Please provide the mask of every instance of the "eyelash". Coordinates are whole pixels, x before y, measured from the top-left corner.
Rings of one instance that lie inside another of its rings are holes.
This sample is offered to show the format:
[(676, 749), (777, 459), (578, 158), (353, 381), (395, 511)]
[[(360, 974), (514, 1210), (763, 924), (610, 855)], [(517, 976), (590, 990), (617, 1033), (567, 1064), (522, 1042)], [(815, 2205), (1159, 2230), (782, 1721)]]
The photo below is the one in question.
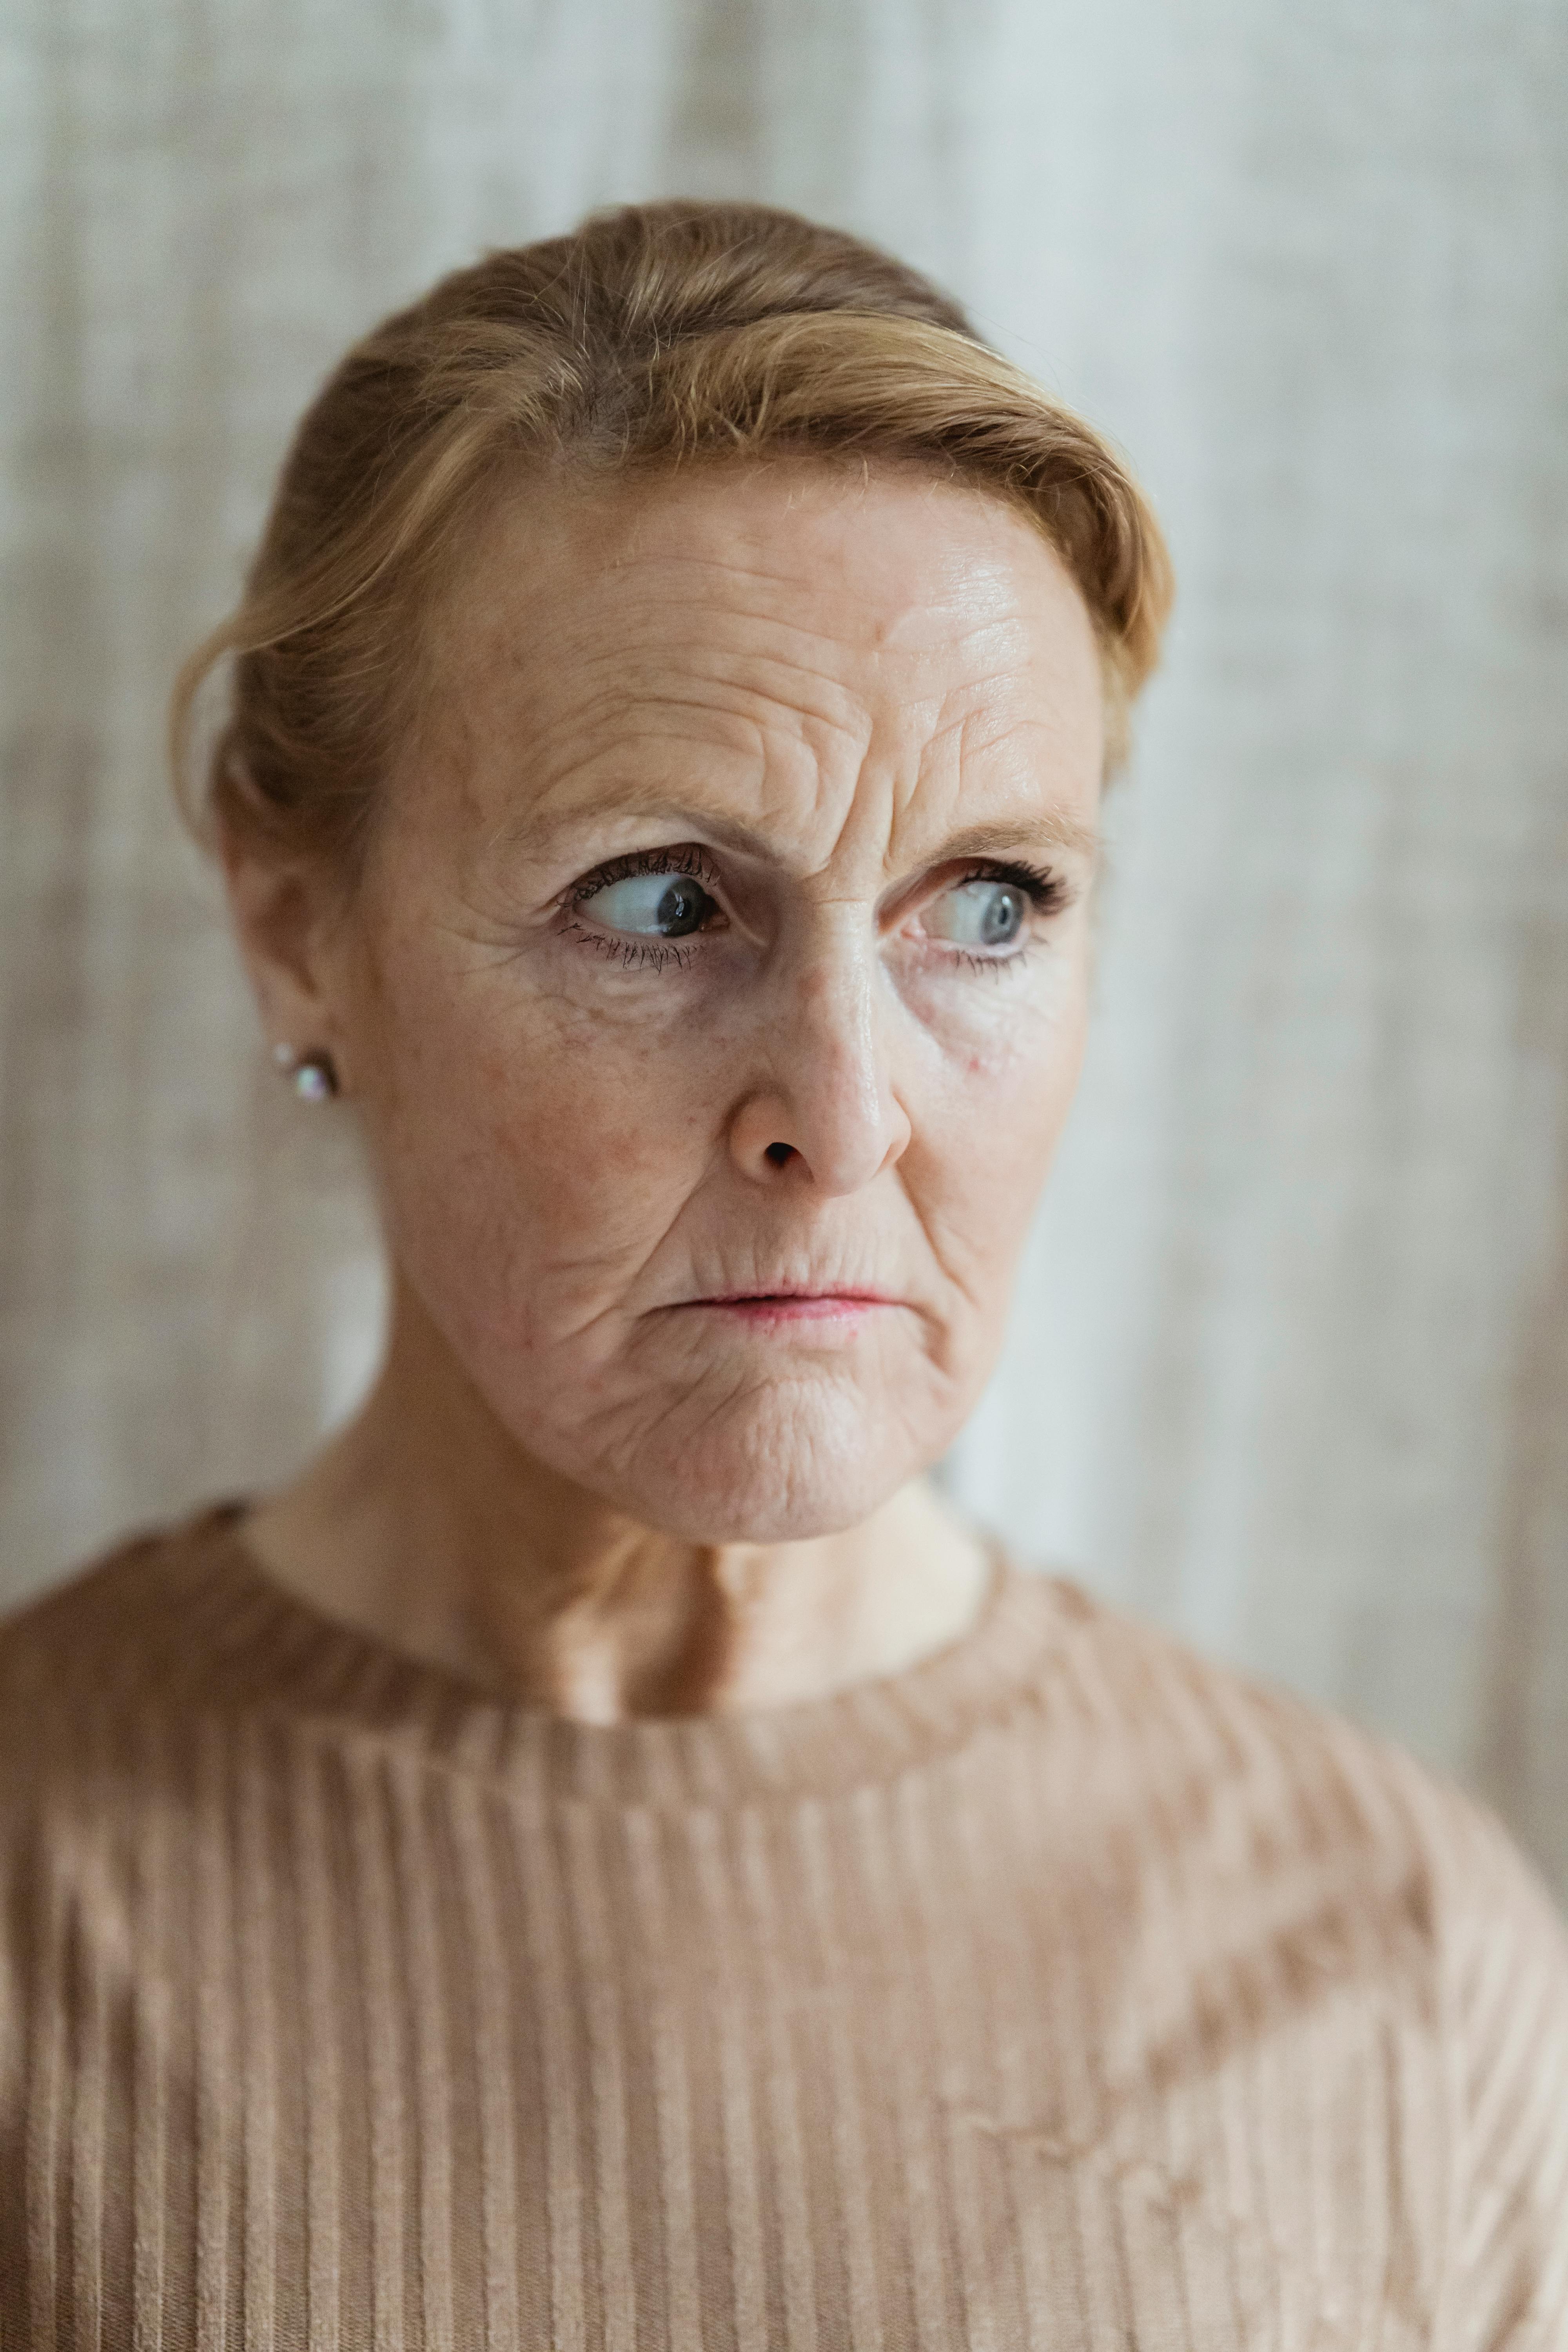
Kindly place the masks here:
[(653, 873), (687, 875), (716, 891), (719, 877), (704, 852), (696, 844), (682, 846), (626, 853), (611, 859), (571, 885), (562, 900), (566, 935), (626, 970), (663, 971), (672, 964), (682, 968), (691, 960), (692, 948), (672, 941), (663, 943), (595, 932), (573, 919), (573, 910), (603, 889), (635, 876)]
[[(694, 949), (673, 941), (658, 943), (595, 932), (573, 919), (573, 910), (605, 888), (630, 877), (651, 873), (688, 875), (716, 892), (720, 877), (700, 845), (626, 853), (609, 860), (570, 886), (562, 901), (566, 934), (626, 970), (658, 971), (688, 965)], [(1057, 873), (1022, 862), (979, 860), (952, 880), (953, 888), (973, 880), (989, 880), (1020, 889), (1038, 914), (1058, 914), (1071, 900), (1069, 885)], [(1008, 957), (979, 956), (967, 950), (956, 950), (956, 959), (968, 969), (985, 971), (997, 978), (1024, 961), (1030, 949), (1027, 941), (1018, 953)]]
[(973, 880), (989, 880), (1016, 887), (1027, 897), (1038, 913), (1060, 912), (1069, 901), (1071, 889), (1064, 878), (1050, 869), (1039, 868), (1022, 862), (1004, 862), (978, 860), (954, 880), (953, 887)]

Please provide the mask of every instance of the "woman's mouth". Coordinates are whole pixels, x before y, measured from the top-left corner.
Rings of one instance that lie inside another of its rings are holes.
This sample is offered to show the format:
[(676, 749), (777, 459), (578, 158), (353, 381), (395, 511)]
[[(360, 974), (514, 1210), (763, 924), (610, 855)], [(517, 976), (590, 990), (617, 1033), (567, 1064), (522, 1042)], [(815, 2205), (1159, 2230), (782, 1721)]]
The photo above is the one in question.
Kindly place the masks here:
[(701, 1311), (752, 1328), (782, 1329), (793, 1326), (840, 1327), (847, 1332), (863, 1323), (873, 1312), (897, 1307), (904, 1302), (872, 1289), (825, 1287), (710, 1296), (686, 1302), (680, 1312)]

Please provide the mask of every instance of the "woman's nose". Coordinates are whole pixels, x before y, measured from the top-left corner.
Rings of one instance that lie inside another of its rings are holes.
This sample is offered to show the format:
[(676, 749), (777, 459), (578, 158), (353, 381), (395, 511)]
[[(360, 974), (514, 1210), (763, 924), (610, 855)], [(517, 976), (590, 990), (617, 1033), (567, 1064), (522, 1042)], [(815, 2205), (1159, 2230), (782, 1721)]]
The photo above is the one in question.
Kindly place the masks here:
[(806, 1181), (830, 1195), (858, 1191), (900, 1158), (910, 1139), (910, 1121), (893, 1087), (879, 998), (880, 972), (873, 948), (859, 952), (847, 945), (814, 957), (772, 1004), (760, 1043), (761, 1080), (742, 1100), (731, 1121), (731, 1147), (741, 1171), (757, 1182)]

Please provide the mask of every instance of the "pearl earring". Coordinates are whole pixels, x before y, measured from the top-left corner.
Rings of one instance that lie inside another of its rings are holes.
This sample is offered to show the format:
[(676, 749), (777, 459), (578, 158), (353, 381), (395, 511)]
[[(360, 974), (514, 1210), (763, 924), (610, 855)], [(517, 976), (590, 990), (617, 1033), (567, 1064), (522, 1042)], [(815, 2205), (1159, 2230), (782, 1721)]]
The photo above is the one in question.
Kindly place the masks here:
[(273, 1046), (273, 1059), (279, 1070), (290, 1078), (295, 1094), (302, 1101), (312, 1103), (324, 1102), (336, 1097), (339, 1092), (337, 1075), (331, 1055), (322, 1049), (301, 1054), (285, 1042)]

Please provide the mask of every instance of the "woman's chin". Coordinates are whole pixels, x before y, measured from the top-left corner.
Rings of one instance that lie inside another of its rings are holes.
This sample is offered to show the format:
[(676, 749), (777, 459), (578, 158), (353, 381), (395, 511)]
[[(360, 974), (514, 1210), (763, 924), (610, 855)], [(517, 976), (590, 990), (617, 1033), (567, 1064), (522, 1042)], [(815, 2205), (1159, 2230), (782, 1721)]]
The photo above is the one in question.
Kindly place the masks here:
[(791, 1542), (840, 1534), (864, 1523), (905, 1483), (928, 1466), (944, 1450), (945, 1433), (934, 1433), (929, 1448), (914, 1444), (907, 1429), (879, 1429), (861, 1420), (795, 1414), (782, 1421), (767, 1413), (712, 1421), (686, 1439), (673, 1433), (636, 1450), (606, 1476), (605, 1465), (581, 1465), (583, 1482), (645, 1523), (676, 1538), (700, 1544)]
[(902, 1481), (895, 1478), (883, 1489), (868, 1486), (829, 1487), (805, 1492), (761, 1491), (739, 1484), (733, 1492), (719, 1493), (694, 1507), (690, 1497), (647, 1494), (637, 1504), (637, 1517), (676, 1539), (706, 1546), (802, 1542), (842, 1534), (865, 1523)]

